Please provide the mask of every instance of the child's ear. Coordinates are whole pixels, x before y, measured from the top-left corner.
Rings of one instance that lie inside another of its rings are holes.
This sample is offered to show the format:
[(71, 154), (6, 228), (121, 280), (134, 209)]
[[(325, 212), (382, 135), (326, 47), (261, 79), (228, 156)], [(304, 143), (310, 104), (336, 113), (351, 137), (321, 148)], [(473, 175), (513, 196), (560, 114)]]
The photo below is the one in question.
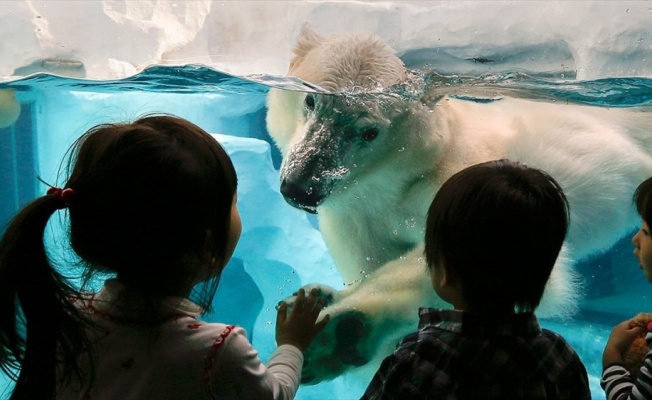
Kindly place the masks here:
[(448, 265), (444, 262), (442, 268), (443, 274), (440, 282), (440, 286), (443, 288), (447, 287), (455, 283), (456, 281), (456, 276), (454, 272), (450, 269)]
[(445, 271), (440, 281), (440, 287), (444, 288), (448, 286), (450, 284), (447, 273)]

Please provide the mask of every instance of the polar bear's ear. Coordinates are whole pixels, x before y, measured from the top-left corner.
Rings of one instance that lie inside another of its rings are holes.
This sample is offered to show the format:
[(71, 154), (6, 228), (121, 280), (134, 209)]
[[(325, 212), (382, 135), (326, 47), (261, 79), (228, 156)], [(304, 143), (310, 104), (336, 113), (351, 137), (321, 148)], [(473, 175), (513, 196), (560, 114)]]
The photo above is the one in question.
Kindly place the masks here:
[(304, 22), (301, 26), (296, 45), (293, 49), (294, 57), (290, 64), (290, 70), (297, 66), (309, 52), (323, 42), (325, 38), (314, 30), (313, 30), (309, 22)]

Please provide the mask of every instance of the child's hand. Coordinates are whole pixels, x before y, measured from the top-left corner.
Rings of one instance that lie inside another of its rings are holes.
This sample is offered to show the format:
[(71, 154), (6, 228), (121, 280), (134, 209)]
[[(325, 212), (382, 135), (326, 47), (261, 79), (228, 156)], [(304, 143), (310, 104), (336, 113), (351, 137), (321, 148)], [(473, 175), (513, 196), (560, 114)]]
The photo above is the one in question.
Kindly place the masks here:
[(317, 292), (314, 288), (306, 299), (306, 297), (304, 289), (300, 289), (289, 315), (287, 315), (288, 304), (284, 302), (280, 304), (277, 314), (276, 327), (276, 340), (278, 345), (287, 344), (293, 345), (303, 352), (308, 345), (312, 342), (317, 335), (326, 325), (331, 317), (327, 314), (319, 323), (315, 323), (323, 307), (323, 300), (317, 298)]
[(630, 321), (628, 320), (615, 326), (612, 331), (604, 350), (603, 355), (603, 368), (615, 363), (622, 363), (622, 355), (631, 345), (636, 338), (644, 332), (643, 328), (639, 326), (631, 326)]

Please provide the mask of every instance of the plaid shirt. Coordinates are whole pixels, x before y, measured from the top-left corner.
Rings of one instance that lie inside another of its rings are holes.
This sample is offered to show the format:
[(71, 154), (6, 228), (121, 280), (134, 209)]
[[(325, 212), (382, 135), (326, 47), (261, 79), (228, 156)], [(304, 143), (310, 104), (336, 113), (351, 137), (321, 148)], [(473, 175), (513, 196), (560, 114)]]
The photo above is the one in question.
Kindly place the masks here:
[(373, 378), (362, 399), (503, 399), (515, 400), (558, 399), (587, 400), (591, 399), (586, 369), (576, 353), (561, 336), (548, 330), (541, 329), (534, 313), (513, 314), (502, 320), (455, 310), (440, 310), (421, 308), (419, 330), (403, 338), (392, 355), (386, 358)]

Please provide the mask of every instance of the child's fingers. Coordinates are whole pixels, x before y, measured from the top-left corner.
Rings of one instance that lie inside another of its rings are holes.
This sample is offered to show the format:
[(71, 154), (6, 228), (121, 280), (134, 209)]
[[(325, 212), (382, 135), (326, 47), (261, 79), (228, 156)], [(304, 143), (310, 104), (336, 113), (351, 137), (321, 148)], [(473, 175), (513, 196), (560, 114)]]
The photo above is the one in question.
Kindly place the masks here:
[(295, 309), (299, 309), (303, 307), (306, 300), (305, 290), (302, 287), (298, 292), (295, 299), (295, 303), (293, 307), (293, 311)]
[(632, 335), (636, 335), (637, 336), (645, 332), (646, 331), (643, 327), (637, 326), (630, 328), (630, 330), (632, 333)]
[(316, 321), (323, 307), (324, 300), (320, 298), (318, 290), (312, 289), (306, 297), (305, 289), (299, 289), (296, 295), (289, 318), (311, 319), (313, 322)]
[(315, 324), (316, 333), (317, 333), (321, 332), (328, 323), (330, 320), (330, 314), (326, 314), (322, 320)]
[(287, 318), (287, 310), (288, 306), (286, 302), (281, 302), (278, 307), (277, 312), (276, 325), (278, 326), (284, 324)]
[(638, 333), (643, 331), (643, 328), (637, 325), (633, 325), (630, 321), (625, 321), (615, 326), (612, 331), (618, 334), (624, 335)]
[(317, 298), (313, 306), (310, 311), (310, 315), (315, 321), (323, 309), (324, 300), (320, 298)]
[(290, 314), (290, 318), (292, 318), (297, 315), (303, 310), (306, 298), (305, 297), (305, 293), (304, 289), (299, 289), (299, 290), (295, 297)]
[(309, 298), (310, 302), (314, 303), (318, 297), (318, 293), (317, 289), (314, 288), (310, 290), (309, 294)]
[(629, 320), (622, 323), (624, 324), (627, 323), (628, 328), (634, 328), (640, 326), (636, 323), (637, 322), (632, 319), (633, 320)]

